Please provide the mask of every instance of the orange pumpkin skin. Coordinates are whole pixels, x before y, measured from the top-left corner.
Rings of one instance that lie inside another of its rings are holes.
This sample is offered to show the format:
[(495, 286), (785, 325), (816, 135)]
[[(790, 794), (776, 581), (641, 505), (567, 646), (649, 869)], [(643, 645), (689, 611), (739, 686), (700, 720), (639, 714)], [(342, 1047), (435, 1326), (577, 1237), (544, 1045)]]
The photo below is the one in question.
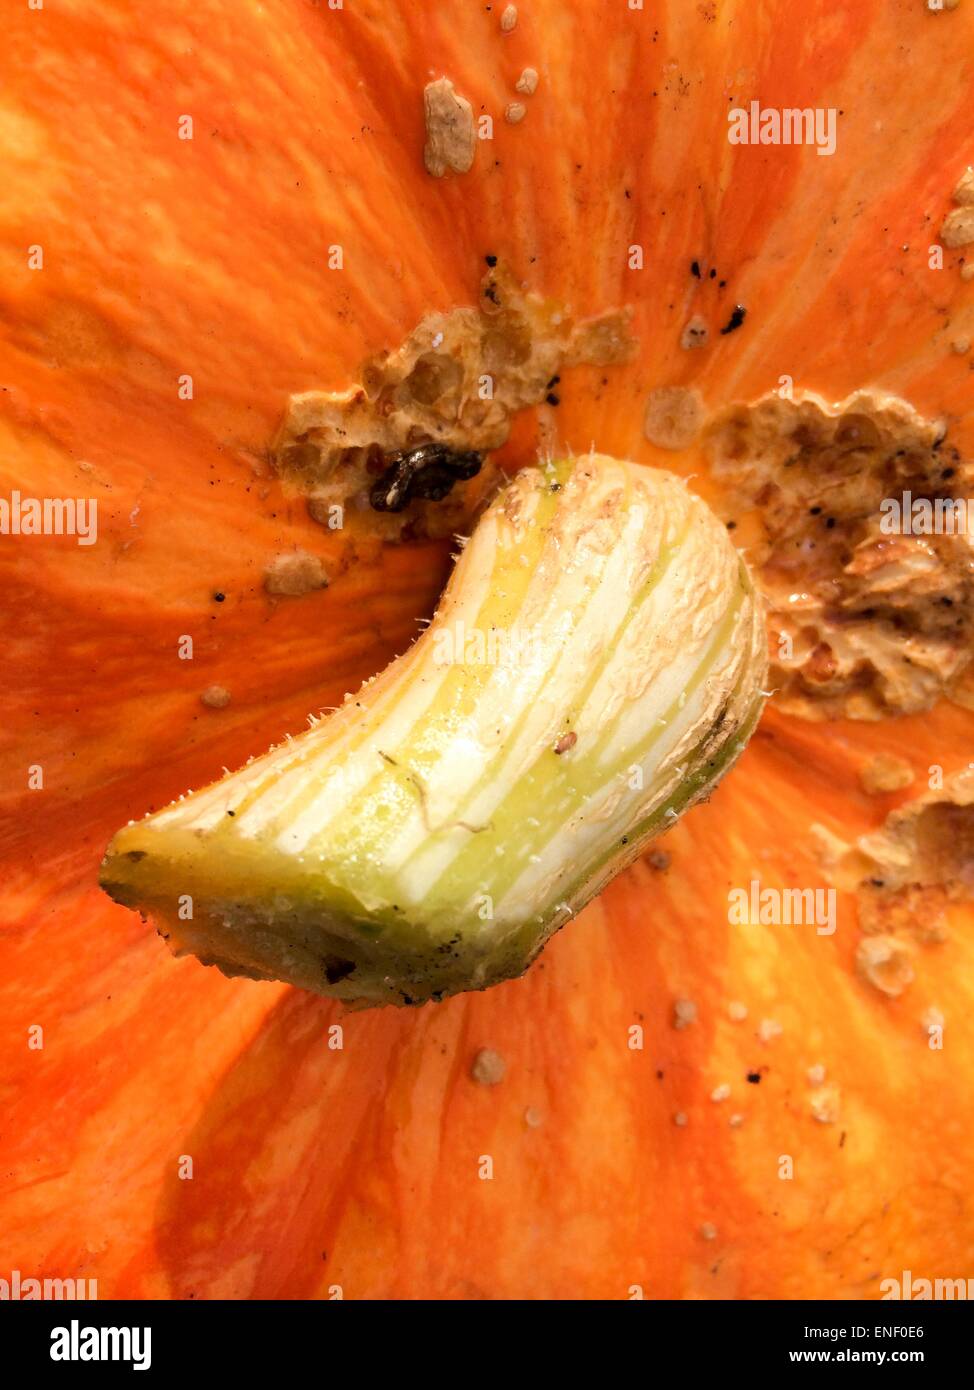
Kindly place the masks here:
[[(945, 350), (943, 324), (969, 315), (972, 286), (927, 260), (959, 172), (973, 159), (974, 10), (928, 13), (921, 4), (659, 5), (639, 11), (529, 0), (506, 37), (493, 10), (454, 1), (430, 10), (358, 0), (339, 11), (296, 0), (241, 6), (158, 4), (147, 27), (134, 4), (66, 5), (10, 12), (0, 131), (11, 179), (0, 205), (3, 298), (2, 494), (99, 497), (99, 540), (0, 538), (8, 679), (0, 778), (4, 799), (0, 1269), (98, 1279), (101, 1297), (489, 1297), (878, 1297), (881, 1277), (974, 1275), (971, 911), (952, 904), (948, 942), (927, 951), (911, 990), (890, 1001), (854, 974), (854, 930), (729, 926), (726, 891), (753, 878), (788, 887), (822, 882), (810, 824), (854, 840), (910, 794), (867, 797), (857, 771), (877, 751), (954, 771), (968, 763), (972, 715), (944, 702), (928, 715), (879, 722), (808, 724), (770, 711), (733, 776), (665, 840), (669, 870), (637, 864), (561, 935), (523, 980), (419, 1010), (352, 1014), (281, 987), (226, 980), (192, 960), (174, 962), (149, 928), (97, 892), (97, 863), (114, 828), (292, 732), (403, 648), (432, 609), (449, 564), (447, 546), (377, 547), (352, 530), (328, 535), (278, 485), (264, 458), (289, 392), (348, 386), (365, 355), (399, 343), (426, 311), (473, 301), (484, 254), (501, 254), (527, 282), (587, 313), (630, 302), (641, 351), (628, 367), (567, 371), (556, 418), (559, 442), (694, 472), (709, 493), (702, 454), (658, 451), (642, 435), (644, 395), (652, 384), (697, 385), (711, 407), (771, 391), (782, 373), (834, 400), (874, 383), (951, 422), (954, 442), (969, 454), (970, 360)], [(423, 168), (422, 86), (440, 73), (496, 121), (469, 174), (432, 181)], [(837, 154), (728, 146), (725, 109), (759, 95), (766, 106), (832, 106), (841, 111)], [(268, 558), (299, 545), (325, 558), (330, 590), (273, 604), (260, 586)], [(697, 353), (677, 348), (694, 291), (711, 314), (746, 304), (746, 326)], [(814, 1119), (806, 1070), (821, 1063), (841, 1095), (835, 1124)], [(511, 469), (535, 456), (540, 425), (525, 413), (500, 458)], [(520, 126), (500, 116), (525, 65), (542, 79)], [(471, 1057), (494, 1047), (508, 1066), (497, 1087), (470, 1080)], [(919, 1020), (929, 1006), (949, 1020), (943, 1051), (928, 1049)], [(199, 691), (216, 682), (233, 692), (226, 710), (203, 709)], [(727, 289), (690, 283), (694, 258), (716, 267)], [(674, 1000), (693, 1000), (698, 1021), (673, 1028)], [(632, 243), (647, 247), (643, 271), (627, 268)], [(344, 247), (344, 271), (326, 269), (331, 244)], [(851, 896), (839, 895), (839, 923), (856, 920)], [(181, 635), (194, 636), (194, 661), (177, 659)], [(780, 1023), (780, 1037), (756, 1037), (762, 1018)], [(27, 790), (30, 766), (43, 768), (43, 790)]]

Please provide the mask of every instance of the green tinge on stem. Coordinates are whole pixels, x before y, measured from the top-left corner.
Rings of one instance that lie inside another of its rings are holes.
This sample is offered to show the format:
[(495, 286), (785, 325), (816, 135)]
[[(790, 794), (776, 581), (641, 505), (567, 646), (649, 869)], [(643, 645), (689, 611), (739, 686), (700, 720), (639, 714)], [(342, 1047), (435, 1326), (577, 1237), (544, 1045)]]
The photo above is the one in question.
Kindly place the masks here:
[(673, 475), (593, 454), (525, 470), (494, 500), (466, 544), (431, 625), (405, 654), (327, 718), (221, 781), (119, 831), (105, 856), (101, 884), (113, 897), (152, 916), (173, 947), (233, 974), (280, 980), (350, 1001), (416, 1003), (521, 974), (551, 934), (724, 775), (759, 718), (766, 664), (763, 618), (745, 567), (714, 514)]

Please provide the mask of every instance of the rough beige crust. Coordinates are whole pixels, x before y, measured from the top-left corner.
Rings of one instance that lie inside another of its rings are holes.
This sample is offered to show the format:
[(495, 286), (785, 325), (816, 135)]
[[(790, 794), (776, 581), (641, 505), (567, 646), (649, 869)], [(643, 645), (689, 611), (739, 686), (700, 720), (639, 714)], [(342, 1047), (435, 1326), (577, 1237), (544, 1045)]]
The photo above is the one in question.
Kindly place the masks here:
[(674, 450), (681, 450), (690, 446), (698, 435), (705, 418), (705, 409), (701, 395), (695, 388), (674, 386), (656, 388), (647, 398), (644, 416), (644, 432), (648, 440), (659, 447)]
[(947, 910), (951, 903), (974, 897), (974, 771), (966, 769), (943, 778), (943, 787), (926, 791), (890, 813), (879, 831), (861, 837), (851, 845), (817, 827), (824, 867), (836, 888), (856, 893), (861, 936), (857, 949), (857, 966), (863, 977), (887, 994), (898, 994), (913, 980), (917, 948), (937, 944), (947, 939)]
[(328, 585), (328, 578), (320, 559), (301, 549), (276, 556), (266, 567), (264, 573), (264, 587), (269, 594), (280, 597), (298, 597)]
[(901, 790), (912, 784), (914, 777), (913, 768), (907, 760), (894, 754), (879, 753), (864, 764), (860, 771), (860, 784), (869, 795), (883, 795)]
[(435, 177), (443, 177), (447, 172), (466, 173), (472, 168), (476, 144), (473, 110), (469, 101), (457, 94), (451, 81), (444, 76), (426, 85), (424, 92), (424, 109), (426, 132), (424, 161), (427, 171)]
[(953, 192), (954, 202), (958, 205), (948, 213), (942, 225), (940, 235), (945, 245), (953, 249), (966, 246), (974, 242), (974, 169), (969, 166), (959, 180)]
[(881, 502), (909, 491), (917, 498), (970, 497), (974, 470), (948, 443), (942, 423), (922, 417), (902, 399), (876, 392), (860, 392), (832, 406), (811, 392), (796, 391), (790, 401), (772, 394), (750, 405), (734, 405), (713, 418), (703, 437), (714, 463), (715, 477), (730, 488), (724, 514), (734, 526), (769, 605), (771, 677), (780, 707), (805, 717), (873, 719), (928, 709), (961, 678), (974, 650), (974, 552), (970, 535), (889, 535), (881, 531)]
[(928, 790), (891, 812), (880, 831), (861, 837), (854, 846), (834, 860), (833, 876), (840, 887), (858, 887), (868, 878), (889, 893), (912, 887), (943, 887), (952, 898), (974, 897), (974, 771), (966, 769), (944, 777), (942, 787)]
[[(369, 511), (368, 492), (389, 454), (429, 441), (442, 442), (458, 450), (490, 451), (501, 446), (507, 438), (514, 413), (544, 401), (560, 368), (580, 363), (606, 365), (627, 360), (636, 346), (629, 329), (630, 310), (616, 310), (586, 319), (576, 319), (559, 304), (524, 290), (499, 267), (483, 276), (479, 305), (427, 315), (397, 348), (363, 364), (360, 383), (340, 392), (313, 391), (292, 395), (273, 453), (278, 471), (287, 484), (308, 496), (312, 516), (325, 516), (331, 503)], [(468, 528), (482, 501), (495, 490), (499, 475), (489, 467), (469, 483), (458, 485), (443, 502), (414, 502), (400, 515), (369, 513), (373, 531), (382, 536), (418, 535), (445, 536)]]

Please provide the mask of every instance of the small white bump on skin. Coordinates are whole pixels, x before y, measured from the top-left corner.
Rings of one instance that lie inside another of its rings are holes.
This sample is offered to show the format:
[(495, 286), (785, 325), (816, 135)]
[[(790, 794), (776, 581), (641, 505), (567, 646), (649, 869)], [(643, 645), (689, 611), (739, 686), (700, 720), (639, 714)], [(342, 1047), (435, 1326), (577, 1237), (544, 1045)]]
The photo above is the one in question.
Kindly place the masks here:
[(695, 315), (687, 322), (682, 331), (680, 341), (681, 348), (687, 350), (705, 346), (709, 339), (709, 328), (705, 320), (700, 315)]
[(890, 935), (872, 935), (861, 938), (856, 950), (856, 967), (861, 977), (888, 997), (898, 997), (912, 982), (915, 974), (909, 946)]
[(762, 1019), (757, 1030), (757, 1035), (760, 1040), (765, 1043), (769, 1043), (782, 1034), (783, 1030), (781, 1025), (776, 1020), (770, 1019)]
[(683, 1029), (695, 1023), (698, 1015), (697, 1007), (693, 1001), (686, 999), (679, 999), (675, 1001), (673, 1012), (673, 1026), (677, 1029)]
[(728, 1083), (722, 1083), (714, 1088), (710, 1097), (713, 1102), (719, 1103), (729, 1098), (732, 1089)]
[(810, 1108), (815, 1119), (820, 1123), (833, 1123), (838, 1119), (839, 1111), (839, 1092), (836, 1086), (824, 1086), (813, 1092), (810, 1098)]
[(231, 698), (230, 692), (225, 687), (214, 684), (206, 688), (200, 695), (201, 703), (208, 708), (219, 709), (225, 708), (230, 702)]
[(904, 789), (913, 783), (915, 775), (909, 762), (897, 755), (879, 754), (867, 761), (859, 771), (860, 784), (869, 795), (880, 795)]
[(328, 586), (329, 580), (320, 558), (301, 549), (276, 555), (266, 566), (263, 578), (265, 592), (276, 597), (298, 597)]
[(506, 1064), (502, 1056), (495, 1050), (491, 1048), (482, 1048), (475, 1054), (470, 1073), (473, 1080), (482, 1085), (491, 1086), (499, 1084), (503, 1079), (506, 1072)]
[(953, 199), (957, 204), (967, 206), (974, 204), (974, 167), (968, 166), (958, 182), (953, 192)]
[(703, 1238), (708, 1241), (712, 1241), (716, 1239), (718, 1234), (717, 1228), (713, 1223), (705, 1222), (700, 1226), (700, 1233)]
[(644, 418), (644, 434), (650, 442), (662, 448), (677, 450), (687, 448), (697, 436), (705, 419), (705, 409), (701, 395), (696, 389), (675, 386), (658, 388), (651, 392), (647, 400)]
[(525, 67), (515, 85), (515, 89), (520, 93), (527, 95), (533, 95), (538, 86), (539, 76), (536, 70), (530, 67)]
[(819, 1087), (824, 1083), (826, 1076), (826, 1069), (824, 1065), (820, 1064), (816, 1064), (808, 1068), (807, 1073), (808, 1084), (814, 1087)]
[(728, 1016), (732, 1022), (743, 1022), (748, 1017), (748, 1011), (746, 1005), (739, 1001), (731, 1001), (727, 1007)]
[(527, 108), (522, 102), (509, 103), (505, 110), (505, 118), (508, 123), (513, 124), (517, 124), (524, 120), (527, 113)]
[(508, 4), (502, 13), (500, 19), (500, 27), (503, 33), (511, 33), (517, 25), (518, 15), (517, 7), (512, 4)]
[(966, 246), (974, 242), (974, 205), (954, 207), (947, 215), (941, 227), (941, 239), (946, 246), (952, 249)]

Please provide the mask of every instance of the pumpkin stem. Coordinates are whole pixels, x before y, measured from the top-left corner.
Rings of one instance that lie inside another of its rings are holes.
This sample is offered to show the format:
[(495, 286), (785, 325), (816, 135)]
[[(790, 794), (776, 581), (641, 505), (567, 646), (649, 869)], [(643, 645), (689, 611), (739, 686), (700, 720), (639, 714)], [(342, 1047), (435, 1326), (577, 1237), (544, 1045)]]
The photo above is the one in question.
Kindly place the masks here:
[[(744, 564), (717, 518), (673, 475), (594, 454), (523, 470), (490, 505), (465, 546), (433, 621), (411, 648), (332, 716), (221, 781), (117, 833), (104, 860), (101, 884), (115, 899), (153, 914), (176, 951), (189, 951), (229, 973), (281, 980), (351, 1001), (419, 1003), (523, 973), (549, 937), (718, 780), (737, 757), (760, 712), (766, 665), (765, 625)], [(436, 454), (433, 467), (454, 463)]]

